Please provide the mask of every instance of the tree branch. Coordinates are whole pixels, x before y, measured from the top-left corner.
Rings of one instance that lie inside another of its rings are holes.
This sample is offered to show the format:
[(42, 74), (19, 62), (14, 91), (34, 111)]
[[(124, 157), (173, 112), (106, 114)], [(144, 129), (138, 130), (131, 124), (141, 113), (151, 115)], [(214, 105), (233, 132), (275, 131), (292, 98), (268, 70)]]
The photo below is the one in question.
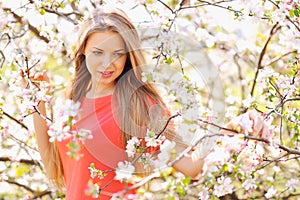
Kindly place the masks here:
[(22, 159), (18, 160), (14, 160), (8, 157), (0, 157), (0, 162), (17, 162), (29, 165), (38, 165), (40, 168), (41, 166), (38, 160)]
[(284, 54), (272, 60), (267, 64), (263, 66), (262, 67), (262, 68), (266, 66), (270, 66), (279, 61), (283, 58), (291, 54), (296, 54), (297, 52), (297, 50), (293, 50), (295, 51), (291, 51)]
[(167, 4), (160, 0), (157, 1), (159, 2), (163, 5), (174, 14), (175, 13), (172, 8), (170, 8)]
[[(33, 32), (38, 38), (47, 43), (51, 42), (50, 41), (48, 38), (41, 35), (40, 34), (39, 30), (36, 27), (32, 26), (29, 22), (28, 25), (29, 30)], [(18, 15), (9, 8), (3, 8), (4, 11), (11, 13), (14, 17), (19, 23), (23, 24), (22, 19), (22, 17)]]
[(279, 104), (268, 113), (266, 115), (266, 119), (268, 117), (280, 107), (284, 106), (284, 104), (290, 101), (300, 101), (300, 97), (293, 97), (295, 98), (290, 98), (282, 100)]
[(253, 83), (250, 94), (252, 95), (250, 96), (253, 96), (255, 87), (256, 85), (257, 78), (259, 73), (259, 70), (262, 69), (262, 61), (264, 57), (268, 46), (273, 36), (273, 35), (282, 27), (277, 24), (279, 23), (276, 23), (272, 28), (269, 34), (269, 36), (259, 56), (258, 62), (257, 64), (255, 76), (253, 82)]
[(33, 194), (35, 193), (35, 191), (29, 187), (23, 184), (19, 183), (15, 181), (9, 180), (3, 180), (6, 182), (10, 184), (16, 185), (22, 188), (23, 188)]
[(23, 128), (27, 130), (29, 130), (27, 126), (26, 125), (15, 118), (11, 116), (11, 115), (4, 111), (3, 110), (3, 114), (8, 117), (8, 118), (12, 120), (18, 124)]
[(241, 11), (235, 10), (230, 7), (227, 7), (219, 5), (219, 4), (223, 3), (232, 2), (235, 0), (228, 0), (220, 1), (212, 3), (211, 2), (198, 0), (198, 2), (202, 3), (203, 4), (198, 4), (194, 5), (184, 6), (180, 7), (179, 11), (180, 10), (194, 8), (206, 6), (213, 6), (224, 9), (229, 10), (229, 11), (241, 14), (244, 14)]
[[(171, 120), (176, 117), (180, 116), (180, 113), (178, 113), (174, 115), (170, 117), (169, 117), (166, 123), (160, 132), (156, 135), (155, 139), (157, 139), (163, 134)], [(151, 147), (149, 146), (144, 148), (143, 148), (142, 152), (136, 157), (131, 161), (132, 166), (143, 154), (144, 153)]]

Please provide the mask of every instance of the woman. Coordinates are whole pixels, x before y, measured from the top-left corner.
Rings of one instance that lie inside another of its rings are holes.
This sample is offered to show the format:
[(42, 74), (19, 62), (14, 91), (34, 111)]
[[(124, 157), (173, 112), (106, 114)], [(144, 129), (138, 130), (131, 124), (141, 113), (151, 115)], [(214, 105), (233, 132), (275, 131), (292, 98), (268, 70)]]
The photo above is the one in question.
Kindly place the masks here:
[[(117, 9), (108, 12), (101, 10), (95, 10), (89, 19), (84, 22), (80, 31), (75, 58), (75, 74), (68, 98), (81, 102), (81, 108), (82, 112), (76, 125), (76, 129), (90, 129), (94, 138), (86, 141), (80, 153), (84, 156), (78, 160), (70, 159), (66, 153), (68, 150), (66, 146), (70, 141), (66, 140), (55, 144), (50, 143), (47, 134), (48, 127), (43, 119), (38, 114), (34, 114), (34, 122), (40, 154), (49, 178), (54, 179), (59, 186), (66, 184), (66, 199), (88, 199), (93, 197), (86, 196), (85, 192), (90, 176), (88, 168), (90, 163), (94, 163), (97, 168), (103, 170), (112, 170), (117, 167), (118, 162), (128, 159), (124, 150), (128, 140), (133, 136), (144, 138), (147, 129), (160, 131), (163, 124), (157, 123), (169, 116), (165, 104), (153, 86), (144, 83), (141, 79), (141, 66), (146, 65), (140, 46), (140, 42), (137, 31), (123, 11)], [(100, 182), (100, 187), (106, 187), (100, 194), (100, 199), (110, 199), (109, 193), (117, 192), (127, 187), (126, 183), (122, 183), (114, 179), (115, 173), (109, 173), (101, 180), (95, 180)], [(193, 160), (189, 157), (184, 157), (174, 165), (175, 169), (193, 178), (201, 172), (203, 160)], [(253, 113), (248, 114), (255, 123), (257, 133), (265, 131), (261, 120)], [(177, 138), (170, 125), (163, 134), (170, 140)], [(42, 113), (46, 114), (45, 104), (40, 103), (39, 108)], [(181, 150), (183, 145), (176, 145), (176, 149)]]

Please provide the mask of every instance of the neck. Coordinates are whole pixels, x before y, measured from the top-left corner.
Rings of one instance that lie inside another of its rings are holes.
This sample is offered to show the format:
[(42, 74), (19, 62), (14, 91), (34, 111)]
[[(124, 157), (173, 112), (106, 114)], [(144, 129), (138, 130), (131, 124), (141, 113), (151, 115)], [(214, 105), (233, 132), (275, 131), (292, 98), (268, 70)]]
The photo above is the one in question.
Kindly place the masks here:
[(113, 93), (114, 89), (114, 84), (113, 86), (105, 87), (102, 86), (102, 87), (98, 85), (97, 87), (93, 87), (92, 85), (91, 89), (87, 92), (86, 97), (92, 98), (96, 98), (105, 96), (110, 95)]

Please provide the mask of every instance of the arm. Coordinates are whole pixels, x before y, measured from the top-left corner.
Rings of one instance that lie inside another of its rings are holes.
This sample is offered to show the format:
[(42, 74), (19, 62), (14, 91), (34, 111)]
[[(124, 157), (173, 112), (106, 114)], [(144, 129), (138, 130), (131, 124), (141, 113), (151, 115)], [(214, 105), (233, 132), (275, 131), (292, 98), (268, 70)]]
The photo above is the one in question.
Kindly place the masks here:
[[(235, 118), (231, 121), (225, 126), (228, 130), (229, 129), (235, 130), (237, 126), (239, 130), (238, 132), (243, 133), (250, 134), (254, 136), (265, 137), (269, 134), (269, 129), (267, 125), (265, 123), (262, 117), (259, 113), (254, 110), (252, 110)], [(204, 157), (201, 158), (192, 156), (193, 152), (190, 152), (188, 156), (185, 156), (178, 161), (174, 166), (175, 169), (183, 174), (192, 178), (196, 178), (202, 171), (203, 166), (204, 162)], [(225, 135), (226, 134), (234, 134), (235, 132), (236, 131), (221, 130), (220, 133)], [(176, 147), (176, 151), (178, 152), (182, 152), (185, 150), (184, 149), (181, 144), (180, 147), (177, 143)], [(245, 123), (249, 123), (249, 127), (245, 127)], [(248, 130), (248, 132), (244, 132)]]
[[(53, 143), (49, 142), (49, 137), (47, 133), (48, 129), (45, 119), (42, 118), (39, 113), (35, 112), (32, 116), (33, 116), (33, 120), (37, 141), (39, 153), (40, 153), (42, 161), (48, 177), (51, 179), (55, 178), (56, 174), (57, 168), (54, 158), (54, 148), (55, 148)], [(43, 116), (46, 116), (46, 110), (45, 103), (41, 101), (38, 106), (38, 108), (40, 112)]]
[[(190, 177), (193, 179), (197, 177), (202, 171), (204, 160), (203, 158), (199, 159), (193, 159), (191, 153), (187, 156), (185, 156), (178, 161), (178, 162), (173, 165), (174, 169), (182, 173), (186, 176)], [(183, 150), (182, 148), (176, 147), (177, 151), (178, 152), (182, 152)]]

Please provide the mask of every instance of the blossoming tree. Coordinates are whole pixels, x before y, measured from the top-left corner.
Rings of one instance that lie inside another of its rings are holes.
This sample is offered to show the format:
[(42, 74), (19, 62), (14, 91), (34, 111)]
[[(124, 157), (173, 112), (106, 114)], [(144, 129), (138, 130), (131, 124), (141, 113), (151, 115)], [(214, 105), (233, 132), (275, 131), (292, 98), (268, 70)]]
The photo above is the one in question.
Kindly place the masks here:
[[(300, 29), (299, 22), (300, 0), (226, 0), (222, 1), (214, 0), (203, 1), (199, 0), (168, 0), (99, 1), (80, 1), (76, 0), (62, 1), (7, 1), (1, 0), (0, 5), (0, 88), (0, 139), (1, 143), (0, 164), (0, 199), (48, 199), (63, 198), (64, 194), (57, 190), (46, 178), (38, 152), (30, 115), (37, 112), (48, 122), (50, 142), (72, 137), (68, 154), (72, 159), (80, 159), (80, 144), (92, 137), (89, 130), (73, 130), (80, 104), (71, 100), (63, 101), (62, 95), (67, 87), (66, 83), (73, 73), (72, 53), (78, 25), (91, 9), (112, 4), (126, 10), (139, 31), (149, 66), (143, 73), (143, 80), (161, 86), (172, 114), (169, 119), (162, 120), (162, 129), (159, 133), (148, 129), (144, 147), (139, 146), (140, 138), (133, 137), (127, 144), (126, 151), (129, 157), (134, 157), (133, 161), (121, 161), (115, 171), (117, 180), (132, 182), (132, 186), (126, 190), (111, 195), (115, 198), (148, 199), (237, 199), (299, 199), (300, 139)], [(172, 166), (190, 151), (195, 152), (191, 155), (205, 160), (202, 173), (194, 180), (173, 170)], [(251, 136), (253, 122), (241, 114), (248, 110), (259, 111), (271, 130), (259, 136)], [(171, 120), (176, 130), (188, 147), (182, 152), (173, 153), (174, 141), (165, 141), (164, 128)], [(142, 179), (134, 175), (134, 165), (137, 161), (154, 168), (148, 176)], [(89, 168), (92, 180), (96, 177), (105, 178), (107, 172), (99, 169), (92, 162)], [(91, 181), (86, 192), (95, 197), (101, 197), (101, 186)], [(46, 101), (50, 116), (42, 116), (38, 108), (39, 101)], [(160, 146), (160, 151), (155, 159), (147, 152), (147, 148)], [(239, 115), (231, 129), (225, 128), (224, 124)], [(46, 70), (50, 81), (42, 81), (38, 79)], [(123, 196), (127, 191), (137, 189), (137, 195)], [(20, 73), (24, 76), (27, 87), (23, 88)]]

